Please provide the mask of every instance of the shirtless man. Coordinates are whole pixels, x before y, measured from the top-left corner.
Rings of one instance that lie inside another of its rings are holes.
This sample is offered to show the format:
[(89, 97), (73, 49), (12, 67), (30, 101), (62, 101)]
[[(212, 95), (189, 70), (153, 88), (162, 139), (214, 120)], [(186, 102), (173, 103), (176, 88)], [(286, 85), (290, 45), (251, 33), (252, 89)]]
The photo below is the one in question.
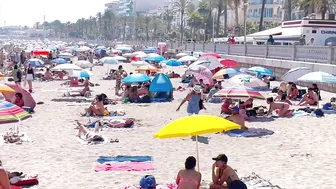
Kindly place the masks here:
[(301, 106), (317, 105), (319, 100), (319, 98), (317, 94), (315, 93), (313, 88), (308, 88), (308, 94), (307, 92), (304, 96), (303, 94), (302, 100), (301, 100), (298, 105)]
[[(212, 178), (213, 182), (210, 186), (210, 189), (226, 189), (224, 188), (233, 189), (247, 189), (247, 186), (241, 181), (236, 173), (236, 171), (229, 166), (227, 164), (228, 159), (226, 155), (225, 154), (221, 154), (216, 157), (217, 158), (211, 158), (216, 161), (213, 165), (212, 168)], [(226, 188), (224, 182), (225, 182), (227, 186)], [(215, 170), (218, 169), (218, 172)]]
[(103, 102), (103, 98), (102, 95), (97, 95), (95, 99), (93, 101), (88, 109), (87, 108), (85, 114), (83, 114), (83, 116), (87, 114), (88, 112), (90, 115), (103, 116), (104, 116), (104, 112), (105, 110)]
[(245, 119), (243, 115), (239, 113), (240, 111), (239, 107), (236, 106), (232, 108), (231, 107), (232, 115), (226, 118), (226, 119), (235, 123), (239, 125), (240, 125), (242, 130), (248, 130), (248, 129), (245, 125)]
[(284, 102), (274, 102), (274, 101), (273, 97), (269, 97), (271, 98), (267, 98), (267, 104), (271, 105), (269, 107), (268, 114), (267, 112), (266, 116), (272, 115), (271, 114), (274, 110), (279, 109), (279, 113), (278, 116), (281, 117), (292, 116), (293, 114), (293, 110), (289, 110), (290, 106), (288, 103)]

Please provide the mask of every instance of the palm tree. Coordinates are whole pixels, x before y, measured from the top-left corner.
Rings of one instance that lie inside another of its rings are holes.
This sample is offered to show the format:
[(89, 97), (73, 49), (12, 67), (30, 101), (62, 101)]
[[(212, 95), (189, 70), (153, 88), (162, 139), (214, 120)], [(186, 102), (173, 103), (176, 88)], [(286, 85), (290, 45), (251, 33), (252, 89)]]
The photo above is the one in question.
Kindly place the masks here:
[(149, 24), (151, 20), (152, 19), (148, 16), (145, 16), (145, 26), (146, 38), (146, 42), (149, 41)]
[(242, 1), (240, 0), (230, 0), (229, 3), (231, 6), (232, 7), (233, 5), (235, 16), (235, 26), (238, 27), (239, 25), (239, 8), (241, 4)]
[[(220, 23), (220, 19), (223, 12), (222, 12), (225, 5), (226, 5), (225, 2), (227, 0), (216, 0), (215, 5), (216, 10), (217, 8), (217, 13), (216, 26), (215, 37), (218, 37), (219, 33)], [(226, 18), (226, 15), (225, 16)]]
[(190, 0), (179, 0), (175, 1), (174, 7), (179, 11), (180, 17), (180, 42), (184, 41), (183, 40), (184, 26), (184, 17), (186, 10), (186, 9), (190, 2)]
[(35, 22), (34, 27), (37, 29), (39, 29), (40, 22)]
[(327, 1), (329, 0), (295, 0), (294, 3), (296, 6), (304, 10), (305, 16), (308, 16), (309, 14), (318, 12), (321, 13), (321, 16), (324, 21), (325, 17), (325, 16), (328, 11), (330, 12), (330, 8), (334, 3), (335, 5), (335, 1), (333, 0)]
[(167, 33), (170, 33), (171, 31), (171, 26), (172, 24), (174, 11), (171, 9), (165, 9), (164, 13), (163, 14), (163, 20), (164, 20), (166, 25)]
[(262, 4), (260, 18), (259, 27), (259, 31), (262, 31), (263, 29), (263, 21), (265, 8), (266, 0), (262, 0)]

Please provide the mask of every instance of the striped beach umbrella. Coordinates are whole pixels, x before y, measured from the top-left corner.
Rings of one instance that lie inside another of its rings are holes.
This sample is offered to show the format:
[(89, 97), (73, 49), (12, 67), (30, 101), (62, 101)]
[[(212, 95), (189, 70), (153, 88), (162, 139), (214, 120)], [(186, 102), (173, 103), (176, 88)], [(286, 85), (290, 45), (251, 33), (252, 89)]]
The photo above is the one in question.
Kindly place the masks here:
[(231, 98), (235, 99), (246, 98), (252, 98), (261, 99), (265, 99), (264, 96), (257, 91), (256, 91), (251, 88), (246, 87), (242, 86), (238, 87), (236, 87), (226, 88), (221, 90), (214, 94), (214, 97)]
[(0, 124), (15, 123), (29, 118), (32, 116), (28, 112), (21, 108), (7, 101), (3, 100), (4, 101), (0, 101)]

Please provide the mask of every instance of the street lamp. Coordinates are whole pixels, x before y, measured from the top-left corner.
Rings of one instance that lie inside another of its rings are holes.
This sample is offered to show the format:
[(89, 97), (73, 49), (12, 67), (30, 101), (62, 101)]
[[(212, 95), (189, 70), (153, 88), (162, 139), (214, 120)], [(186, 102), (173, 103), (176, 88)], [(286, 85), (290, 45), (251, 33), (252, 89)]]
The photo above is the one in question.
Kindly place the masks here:
[(204, 23), (204, 43), (206, 40), (206, 31), (207, 23)]

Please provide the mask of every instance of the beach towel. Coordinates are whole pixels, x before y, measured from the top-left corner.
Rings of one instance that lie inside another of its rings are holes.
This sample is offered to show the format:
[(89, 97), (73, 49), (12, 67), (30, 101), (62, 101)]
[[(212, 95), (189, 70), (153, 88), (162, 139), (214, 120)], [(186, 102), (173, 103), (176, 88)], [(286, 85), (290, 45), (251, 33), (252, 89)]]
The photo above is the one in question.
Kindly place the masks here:
[(247, 131), (243, 130), (232, 130), (227, 133), (228, 136), (233, 137), (260, 137), (264, 136), (271, 135), (274, 133), (273, 131), (261, 128), (249, 128)]
[[(156, 185), (156, 189), (176, 189), (179, 187), (175, 184), (170, 184), (162, 185), (158, 184), (160, 185)], [(127, 186), (125, 186), (118, 188), (121, 189), (142, 189), (138, 186), (131, 185)]]
[(81, 144), (84, 145), (91, 145), (104, 144), (108, 143), (108, 139), (106, 137), (102, 136), (104, 140), (102, 141), (90, 141), (92, 142), (86, 141), (87, 140), (81, 138), (81, 137), (76, 136), (77, 141)]
[(245, 183), (248, 188), (249, 189), (281, 189), (281, 187), (277, 185), (275, 185), (266, 180), (262, 178), (258, 175), (256, 173), (252, 173), (252, 174), (246, 177), (241, 178), (241, 180)]
[(11, 185), (10, 188), (11, 189), (22, 189), (22, 187), (18, 186)]
[(103, 164), (107, 162), (148, 162), (152, 161), (152, 157), (150, 156), (118, 156), (112, 157), (104, 156), (100, 156), (96, 161), (102, 164)]
[(10, 181), (12, 185), (19, 186), (30, 186), (37, 185), (39, 182), (37, 178), (25, 178), (15, 177), (10, 180)]
[(154, 170), (154, 166), (153, 166), (152, 162), (133, 162), (119, 163), (119, 162), (117, 163), (99, 164), (96, 166), (94, 170), (97, 172), (106, 171), (145, 171)]

